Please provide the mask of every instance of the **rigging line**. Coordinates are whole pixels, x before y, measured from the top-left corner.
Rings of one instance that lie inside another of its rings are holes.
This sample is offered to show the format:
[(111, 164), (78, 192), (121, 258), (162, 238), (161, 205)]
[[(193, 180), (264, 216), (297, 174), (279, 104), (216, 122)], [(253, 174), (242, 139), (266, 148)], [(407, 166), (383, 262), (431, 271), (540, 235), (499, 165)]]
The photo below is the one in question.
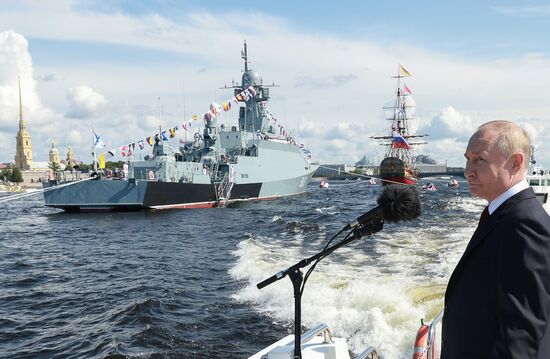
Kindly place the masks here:
[(95, 177), (90, 177), (88, 178), (72, 182), (65, 183), (60, 185), (41, 189), (28, 193), (18, 194), (1, 198), (0, 199), (0, 203), (19, 199), (37, 194), (42, 194), (49, 191), (58, 189), (69, 186), (74, 184), (93, 179), (95, 179)]
[[(415, 184), (405, 184), (400, 182), (383, 179), (378, 177), (370, 176), (363, 175), (351, 172), (343, 171), (336, 169), (320, 165), (319, 167), (334, 171), (339, 171), (337, 172), (351, 175), (366, 178), (364, 179), (369, 179), (373, 178), (379, 180), (383, 182), (386, 182), (390, 184), (394, 184), (411, 186), (415, 186)], [(343, 185), (338, 185), (341, 186)]]

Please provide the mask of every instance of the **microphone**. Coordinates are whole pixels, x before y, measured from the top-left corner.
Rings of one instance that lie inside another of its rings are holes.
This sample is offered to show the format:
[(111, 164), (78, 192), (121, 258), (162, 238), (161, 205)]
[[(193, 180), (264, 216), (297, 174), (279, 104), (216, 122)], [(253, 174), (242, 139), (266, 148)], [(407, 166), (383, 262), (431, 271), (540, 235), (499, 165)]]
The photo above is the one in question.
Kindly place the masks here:
[(360, 216), (353, 222), (346, 225), (342, 230), (347, 230), (374, 221), (379, 221), (396, 222), (410, 220), (417, 218), (421, 215), (421, 205), (418, 192), (416, 187), (407, 185), (385, 185), (377, 200), (378, 206)]

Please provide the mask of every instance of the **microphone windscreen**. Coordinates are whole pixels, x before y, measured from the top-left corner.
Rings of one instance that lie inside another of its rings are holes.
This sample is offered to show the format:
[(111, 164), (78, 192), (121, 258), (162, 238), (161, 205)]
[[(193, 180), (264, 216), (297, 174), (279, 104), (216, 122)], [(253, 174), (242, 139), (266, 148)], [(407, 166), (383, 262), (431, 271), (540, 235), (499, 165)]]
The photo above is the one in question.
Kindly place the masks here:
[(378, 205), (381, 207), (385, 222), (396, 222), (406, 220), (411, 220), (417, 218), (421, 215), (421, 205), (418, 191), (415, 186), (405, 185), (386, 185), (377, 200)]

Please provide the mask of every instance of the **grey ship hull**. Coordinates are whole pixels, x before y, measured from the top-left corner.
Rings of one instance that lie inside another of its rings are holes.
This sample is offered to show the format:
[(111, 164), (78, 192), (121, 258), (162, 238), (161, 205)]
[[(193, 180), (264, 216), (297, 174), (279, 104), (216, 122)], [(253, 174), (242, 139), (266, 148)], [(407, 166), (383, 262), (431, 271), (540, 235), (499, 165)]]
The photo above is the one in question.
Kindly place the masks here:
[(241, 201), (274, 199), (295, 194), (303, 193), (314, 171), (310, 173), (296, 178), (260, 183), (234, 184), (229, 200), (221, 201), (216, 197), (216, 187), (211, 184), (201, 184), (170, 182), (160, 182), (130, 179), (126, 180), (102, 179), (85, 181), (57, 189), (51, 187), (56, 185), (56, 181), (51, 181), (44, 184), (45, 189), (51, 188), (53, 190), (48, 190), (44, 193), (45, 205), (71, 212), (88, 211), (128, 211), (146, 209), (196, 208), (211, 208), (233, 202)]

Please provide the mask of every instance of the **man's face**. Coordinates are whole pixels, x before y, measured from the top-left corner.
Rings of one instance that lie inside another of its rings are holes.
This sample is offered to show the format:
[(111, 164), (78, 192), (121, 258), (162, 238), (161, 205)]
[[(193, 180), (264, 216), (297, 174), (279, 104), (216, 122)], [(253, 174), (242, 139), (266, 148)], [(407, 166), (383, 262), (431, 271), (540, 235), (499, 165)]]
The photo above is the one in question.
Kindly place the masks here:
[(486, 128), (481, 129), (474, 133), (470, 139), (465, 153), (466, 161), (465, 175), (470, 185), (470, 191), (472, 195), (488, 200), (490, 202), (512, 186), (512, 160), (506, 157), (502, 150), (496, 143), (498, 138), (499, 132), (493, 129)]

